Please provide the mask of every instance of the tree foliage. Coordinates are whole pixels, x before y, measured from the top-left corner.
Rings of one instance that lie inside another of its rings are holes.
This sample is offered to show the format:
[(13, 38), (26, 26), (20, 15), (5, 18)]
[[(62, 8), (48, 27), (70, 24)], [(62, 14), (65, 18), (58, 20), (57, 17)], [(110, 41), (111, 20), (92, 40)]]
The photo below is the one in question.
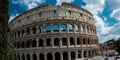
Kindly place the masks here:
[(9, 29), (8, 25), (9, 15), (9, 4), (8, 0), (0, 0), (0, 60), (11, 60), (11, 59), (10, 55), (11, 57), (10, 52), (10, 42), (9, 39), (10, 41), (9, 36)]

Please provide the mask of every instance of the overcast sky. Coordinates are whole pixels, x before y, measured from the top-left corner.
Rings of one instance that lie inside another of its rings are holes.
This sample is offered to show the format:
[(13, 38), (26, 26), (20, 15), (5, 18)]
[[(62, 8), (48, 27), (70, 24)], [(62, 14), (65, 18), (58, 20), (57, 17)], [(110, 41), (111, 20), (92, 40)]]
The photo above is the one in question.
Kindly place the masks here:
[(91, 12), (94, 16), (95, 24), (97, 28), (97, 34), (99, 38), (99, 42), (101, 43), (113, 38), (116, 39), (120, 37), (120, 0), (10, 0), (10, 21), (15, 17), (20, 14), (30, 9), (34, 8), (38, 6), (40, 6), (44, 4), (49, 4), (53, 6), (60, 5), (61, 5), (62, 2), (66, 2), (71, 3), (73, 4), (84, 8)]

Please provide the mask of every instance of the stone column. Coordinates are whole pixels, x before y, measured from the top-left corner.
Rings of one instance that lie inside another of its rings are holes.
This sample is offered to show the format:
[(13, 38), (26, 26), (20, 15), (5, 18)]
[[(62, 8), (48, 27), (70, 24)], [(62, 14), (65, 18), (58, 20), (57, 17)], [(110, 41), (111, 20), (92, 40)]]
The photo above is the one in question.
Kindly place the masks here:
[(63, 56), (62, 52), (60, 52), (60, 56), (61, 60), (63, 60)]
[(81, 50), (81, 58), (84, 58), (84, 50)]
[(60, 37), (60, 48), (62, 48), (62, 39)]
[(58, 26), (59, 24), (59, 31), (61, 34), (61, 27), (59, 22)]
[(41, 60), (39, 58), (39, 53), (37, 53), (37, 60)]
[(71, 60), (71, 52), (69, 50), (68, 55), (68, 60)]
[(53, 52), (52, 55), (53, 60), (55, 60), (55, 52)]
[(67, 28), (66, 26), (67, 30), (67, 34), (69, 31), (69, 29), (68, 24), (66, 24)]
[(50, 31), (51, 29), (51, 33), (53, 33), (53, 26), (52, 28), (53, 24), (50, 24), (51, 28)]
[(39, 26), (36, 26), (36, 33), (39, 33)]
[(76, 50), (76, 59), (78, 59), (78, 50)]
[(30, 53), (30, 59), (33, 60), (32, 53)]
[(75, 38), (75, 47), (77, 47), (77, 37), (75, 36), (74, 40)]
[(47, 47), (46, 40), (44, 37), (43, 41), (44, 45), (44, 49)]
[(77, 32), (76, 31), (76, 28), (74, 23), (73, 25), (73, 33)]
[(52, 47), (53, 49), (54, 47), (54, 41), (53, 37), (51, 37)]
[(47, 52), (45, 52), (44, 55), (44, 60), (47, 60)]
[(69, 48), (70, 45), (70, 41), (68, 36), (67, 38), (67, 45)]
[(40, 39), (36, 38), (36, 47), (39, 47), (39, 40)]

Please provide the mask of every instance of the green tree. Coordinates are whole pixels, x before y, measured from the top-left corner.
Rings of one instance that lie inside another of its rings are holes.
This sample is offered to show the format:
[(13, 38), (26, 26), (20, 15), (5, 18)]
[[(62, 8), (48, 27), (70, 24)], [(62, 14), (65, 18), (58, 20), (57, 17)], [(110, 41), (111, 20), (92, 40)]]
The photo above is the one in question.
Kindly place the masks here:
[(8, 22), (9, 18), (9, 1), (7, 0), (0, 0), (0, 60), (11, 60), (11, 59), (10, 55), (11, 57), (10, 52), (10, 45), (9, 32)]

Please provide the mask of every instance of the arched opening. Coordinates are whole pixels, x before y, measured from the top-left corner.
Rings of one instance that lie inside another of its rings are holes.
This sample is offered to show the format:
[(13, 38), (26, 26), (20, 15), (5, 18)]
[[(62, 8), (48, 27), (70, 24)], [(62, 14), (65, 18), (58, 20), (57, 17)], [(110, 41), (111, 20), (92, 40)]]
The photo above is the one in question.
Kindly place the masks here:
[(32, 29), (32, 33), (35, 34), (36, 34), (36, 27), (33, 27)]
[(80, 38), (77, 38), (77, 43), (78, 45), (82, 42), (80, 42)]
[(84, 51), (84, 57), (87, 57), (87, 51)]
[(25, 56), (26, 55), (22, 54), (22, 60), (25, 60)]
[(58, 32), (59, 31), (59, 27), (58, 24), (54, 24), (53, 26), (53, 30), (54, 32)]
[(30, 46), (30, 41), (29, 42), (28, 40), (26, 44), (28, 49)]
[(44, 55), (41, 53), (39, 56), (39, 60), (44, 60)]
[(20, 42), (18, 40), (17, 44), (17, 48), (20, 48)]
[(91, 51), (89, 49), (88, 54), (88, 56), (91, 57)]
[(79, 30), (78, 25), (75, 25), (75, 29), (77, 33)]
[(78, 51), (78, 58), (81, 58), (81, 51)]
[(75, 52), (73, 50), (71, 53), (71, 60), (75, 59)]
[(18, 31), (18, 37), (20, 37), (20, 31)]
[(56, 52), (55, 55), (55, 60), (60, 60), (60, 53)]
[(66, 31), (66, 25), (65, 24), (61, 24), (61, 31)]
[(63, 60), (68, 60), (68, 53), (67, 52), (63, 52)]
[(30, 34), (30, 30), (31, 29), (27, 28), (26, 33), (28, 36)]
[(30, 58), (30, 54), (28, 54), (26, 55), (27, 59), (28, 60), (32, 60)]
[(21, 43), (21, 48), (24, 48), (24, 42)]
[(88, 44), (90, 44), (90, 39), (88, 39)]
[(20, 55), (18, 54), (17, 56), (18, 60), (20, 60)]
[(46, 32), (50, 32), (51, 30), (51, 26), (50, 25), (46, 25)]
[(25, 31), (23, 29), (22, 32), (22, 37), (24, 35)]
[(33, 40), (32, 43), (32, 47), (36, 47), (36, 40)]
[(69, 31), (73, 31), (73, 26), (70, 24), (68, 25)]
[(55, 10), (52, 11), (54, 12), (52, 13), (57, 14), (57, 11)]
[(47, 55), (47, 60), (52, 60), (52, 55), (53, 54), (49, 53)]
[(85, 44), (85, 38), (83, 38), (83, 44)]
[(73, 38), (71, 36), (70, 38), (70, 45), (74, 45), (75, 43)]
[(59, 46), (59, 38), (55, 38), (54, 40), (54, 44), (55, 46)]
[(39, 47), (43, 47), (43, 40), (41, 38), (39, 41)]
[(81, 28), (81, 32), (85, 32), (85, 28), (82, 24)]
[(32, 55), (33, 60), (37, 60), (37, 55), (35, 54)]
[(62, 45), (67, 45), (67, 39), (66, 38), (62, 38)]
[(51, 46), (51, 39), (48, 38), (46, 42), (47, 44), (47, 46)]

